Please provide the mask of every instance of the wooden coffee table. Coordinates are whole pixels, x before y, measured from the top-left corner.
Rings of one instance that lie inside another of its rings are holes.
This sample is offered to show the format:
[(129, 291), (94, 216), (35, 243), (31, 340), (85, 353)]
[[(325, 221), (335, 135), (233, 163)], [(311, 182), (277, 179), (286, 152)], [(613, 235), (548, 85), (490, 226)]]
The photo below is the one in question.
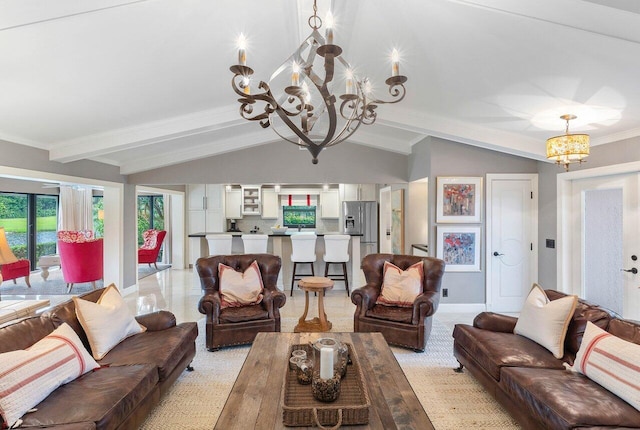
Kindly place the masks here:
[(353, 345), (362, 368), (371, 403), (368, 425), (343, 427), (352, 430), (369, 429), (390, 430), (399, 428), (429, 430), (434, 428), (381, 333), (258, 333), (217, 422), (215, 428), (220, 430), (239, 429), (293, 429), (283, 425), (282, 393), (290, 345), (312, 342), (321, 337), (329, 336)]

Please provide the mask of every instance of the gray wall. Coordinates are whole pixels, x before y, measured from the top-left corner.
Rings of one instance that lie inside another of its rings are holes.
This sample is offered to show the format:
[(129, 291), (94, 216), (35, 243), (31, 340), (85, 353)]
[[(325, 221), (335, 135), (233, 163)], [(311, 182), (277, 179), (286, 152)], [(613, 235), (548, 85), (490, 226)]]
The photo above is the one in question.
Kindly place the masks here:
[(296, 149), (293, 145), (285, 142), (276, 142), (246, 149), (129, 175), (129, 183), (149, 185), (160, 184), (195, 184), (200, 183), (219, 184), (240, 183), (247, 184), (254, 183), (293, 184), (354, 183), (407, 183), (408, 156), (352, 143), (343, 143), (321, 152), (317, 166), (311, 163), (311, 156), (309, 152)]
[[(409, 177), (413, 180), (429, 177), (429, 245), (430, 255), (436, 256), (436, 177), (441, 176), (479, 176), (484, 178), (487, 173), (537, 173), (538, 168), (537, 161), (433, 137), (429, 137), (415, 145), (409, 162)], [(443, 279), (442, 288), (448, 288), (448, 298), (441, 298), (441, 303), (485, 303), (485, 264), (484, 260), (485, 234), (484, 230), (485, 210), (483, 205), (482, 210), (481, 272), (447, 272)], [(485, 186), (483, 180), (483, 196)]]

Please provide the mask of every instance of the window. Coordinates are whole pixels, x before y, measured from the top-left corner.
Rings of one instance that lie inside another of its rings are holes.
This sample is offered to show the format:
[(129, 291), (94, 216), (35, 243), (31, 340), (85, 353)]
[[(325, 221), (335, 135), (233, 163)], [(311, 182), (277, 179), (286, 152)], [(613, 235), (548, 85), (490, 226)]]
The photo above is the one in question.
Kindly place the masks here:
[(316, 228), (316, 206), (283, 206), (283, 225), (286, 227)]
[(35, 269), (39, 257), (43, 255), (56, 254), (58, 211), (58, 195), (49, 195), (3, 192), (0, 196), (0, 226), (4, 227), (10, 248), (17, 258), (27, 259), (31, 260), (31, 268)]
[[(164, 217), (164, 199), (162, 195), (147, 195), (145, 196), (138, 196), (138, 246), (140, 246), (144, 243), (143, 232), (149, 229), (165, 230)], [(162, 249), (158, 257), (160, 262), (162, 255), (163, 250)]]

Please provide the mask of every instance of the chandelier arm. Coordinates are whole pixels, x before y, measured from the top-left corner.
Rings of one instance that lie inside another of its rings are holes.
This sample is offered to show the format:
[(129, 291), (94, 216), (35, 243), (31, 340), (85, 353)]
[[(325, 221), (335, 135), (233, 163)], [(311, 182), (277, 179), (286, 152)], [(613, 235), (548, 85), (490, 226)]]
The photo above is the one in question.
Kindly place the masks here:
[[(308, 138), (308, 136), (298, 129), (283, 111), (282, 109), (276, 109), (275, 111), (281, 119), (298, 137), (308, 145), (298, 145), (303, 146), (315, 145), (315, 143)], [(285, 140), (292, 142), (291, 140), (285, 138)], [(278, 133), (281, 137), (280, 133)], [(275, 126), (274, 129), (275, 131)]]

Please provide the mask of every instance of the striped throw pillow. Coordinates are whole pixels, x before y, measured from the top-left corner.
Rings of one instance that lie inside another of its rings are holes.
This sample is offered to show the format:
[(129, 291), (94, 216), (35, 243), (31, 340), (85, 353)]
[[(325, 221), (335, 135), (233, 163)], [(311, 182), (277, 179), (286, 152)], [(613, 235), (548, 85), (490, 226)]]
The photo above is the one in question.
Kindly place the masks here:
[(58, 387), (72, 381), (87, 372), (99, 366), (84, 347), (77, 335), (69, 325), (65, 323), (51, 333), (27, 349), (8, 352), (0, 354), (0, 413), (3, 419), (9, 426), (13, 426), (24, 414), (43, 400)]
[(573, 370), (583, 374), (624, 400), (638, 410), (640, 410), (640, 345), (621, 339), (601, 329), (591, 322), (587, 322), (585, 333), (574, 363)]

